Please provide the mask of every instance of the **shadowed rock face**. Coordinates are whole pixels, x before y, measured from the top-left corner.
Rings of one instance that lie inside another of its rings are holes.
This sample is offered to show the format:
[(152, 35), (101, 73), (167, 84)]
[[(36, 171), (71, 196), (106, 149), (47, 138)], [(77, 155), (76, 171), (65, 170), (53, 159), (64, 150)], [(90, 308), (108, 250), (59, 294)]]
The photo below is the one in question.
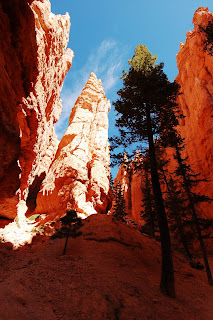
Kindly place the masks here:
[(94, 73), (91, 73), (90, 77), (81, 94), (77, 100), (70, 116), (69, 125), (60, 143), (54, 160), (51, 165), (37, 198), (37, 205), (36, 212), (41, 213), (47, 213), (49, 217), (59, 217), (65, 214), (67, 209), (75, 209), (80, 217), (84, 218), (91, 214), (107, 212), (111, 204), (109, 181), (109, 156), (108, 133), (108, 113), (110, 109), (110, 103), (106, 98), (102, 86), (101, 81), (97, 79)]
[(1, 30), (0, 37), (1, 46), (0, 51), (0, 153), (1, 160), (0, 167), (0, 186), (1, 190), (0, 201), (0, 209), (1, 215), (13, 219), (16, 215), (16, 205), (20, 199), (27, 200), (29, 188), (33, 183), (37, 179), (47, 171), (55, 154), (58, 145), (53, 126), (58, 119), (62, 109), (60, 93), (64, 78), (71, 65), (73, 54), (71, 50), (66, 48), (68, 42), (70, 23), (68, 13), (64, 16), (51, 14), (49, 0), (29, 1), (17, 0), (13, 1), (5, 0), (0, 2), (0, 26)]
[[(1, 45), (0, 52), (0, 141), (0, 156), (1, 160), (0, 167), (0, 189), (1, 187), (0, 202), (1, 214), (10, 217), (16, 215), (16, 206), (18, 198), (15, 194), (20, 185), (19, 175), (21, 171), (17, 162), (19, 158), (21, 149), (21, 142), (18, 118), (18, 106), (21, 102), (22, 98), (26, 96), (28, 90), (31, 84), (35, 79), (38, 73), (37, 68), (37, 58), (35, 55), (37, 48), (33, 13), (27, 2), (19, 1), (2, 1), (0, 4), (0, 16), (1, 14), (0, 25), (1, 29), (0, 38)], [(22, 49), (25, 44), (25, 50)], [(26, 69), (29, 70), (26, 75)], [(27, 34), (24, 30), (28, 30)]]

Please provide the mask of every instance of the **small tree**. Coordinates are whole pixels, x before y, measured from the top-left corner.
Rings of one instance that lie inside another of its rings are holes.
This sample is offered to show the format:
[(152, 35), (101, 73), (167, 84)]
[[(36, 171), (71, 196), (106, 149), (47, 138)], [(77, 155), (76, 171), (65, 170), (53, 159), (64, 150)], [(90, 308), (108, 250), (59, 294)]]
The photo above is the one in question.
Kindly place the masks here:
[(112, 173), (110, 173), (110, 185), (112, 192), (113, 190), (113, 185), (114, 183)]
[(170, 229), (171, 227), (173, 231), (177, 229), (180, 236), (180, 238), (181, 242), (185, 251), (186, 255), (189, 260), (191, 264), (193, 259), (189, 249), (188, 241), (186, 236), (185, 233), (184, 226), (184, 222), (187, 218), (187, 215), (186, 198), (184, 194), (181, 189), (177, 187), (177, 185), (170, 175), (170, 177), (168, 180), (164, 171), (163, 173), (164, 177), (164, 181), (166, 185), (166, 190), (167, 188), (165, 203), (168, 213), (168, 218), (170, 225)]
[(75, 210), (71, 210), (67, 211), (65, 216), (60, 219), (62, 225), (61, 229), (57, 230), (57, 231), (52, 237), (53, 239), (58, 238), (62, 238), (66, 237), (65, 246), (64, 245), (63, 255), (65, 255), (69, 237), (75, 238), (81, 235), (82, 233), (79, 231), (78, 231), (81, 226), (82, 228), (82, 220), (76, 216), (78, 215), (77, 214)]
[(207, 51), (209, 55), (213, 56), (213, 21), (208, 21), (208, 23), (206, 27), (205, 28), (201, 26), (200, 27), (200, 31), (203, 32), (205, 37), (203, 41), (204, 51)]
[(187, 157), (185, 158), (182, 157), (182, 153), (185, 148), (184, 140), (177, 131), (174, 125), (169, 132), (164, 134), (162, 141), (161, 140), (162, 145), (170, 146), (170, 147), (174, 148), (175, 154), (174, 152), (174, 157), (177, 162), (177, 168), (175, 171), (176, 176), (179, 177), (179, 182), (181, 186), (185, 193), (189, 213), (190, 211), (192, 218), (195, 225), (203, 256), (205, 266), (208, 280), (209, 284), (213, 286), (213, 281), (206, 251), (205, 246), (202, 235), (198, 217), (198, 211), (197, 209), (200, 203), (205, 202), (209, 202), (212, 200), (208, 196), (199, 194), (194, 191), (194, 187), (200, 183), (198, 182), (207, 181), (204, 179), (199, 179), (200, 174), (194, 174), (191, 169), (191, 167), (187, 161), (188, 159)]
[(120, 182), (118, 182), (116, 186), (114, 188), (113, 192), (114, 198), (113, 215), (115, 218), (119, 220), (124, 222), (125, 220), (126, 215), (127, 215), (126, 211), (126, 207), (125, 202), (123, 189), (122, 188)]
[(187, 158), (183, 159), (181, 155), (181, 151), (185, 147), (183, 143), (183, 139), (177, 139), (177, 143), (175, 148), (176, 152), (175, 157), (178, 163), (178, 167), (176, 171), (177, 176), (182, 177), (182, 186), (184, 189), (187, 196), (188, 204), (188, 208), (192, 215), (192, 218), (195, 224), (203, 256), (205, 266), (209, 285), (213, 285), (213, 281), (211, 271), (209, 264), (205, 246), (203, 239), (199, 222), (197, 208), (200, 203), (205, 202), (209, 202), (212, 200), (205, 195), (198, 194), (192, 191), (195, 186), (200, 182), (206, 179), (199, 179), (199, 174), (193, 174), (190, 165), (186, 163)]

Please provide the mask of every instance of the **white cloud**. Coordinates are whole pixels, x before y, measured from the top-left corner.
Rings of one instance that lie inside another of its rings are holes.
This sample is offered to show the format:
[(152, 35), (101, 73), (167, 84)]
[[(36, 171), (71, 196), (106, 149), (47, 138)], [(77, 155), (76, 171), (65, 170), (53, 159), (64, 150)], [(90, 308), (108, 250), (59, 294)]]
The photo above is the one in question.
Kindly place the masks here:
[(127, 61), (126, 56), (127, 52), (127, 48), (123, 48), (114, 41), (104, 40), (99, 47), (94, 50), (90, 55), (84, 65), (79, 68), (72, 71), (72, 67), (69, 76), (69, 87), (65, 78), (64, 86), (61, 95), (63, 107), (63, 111), (61, 115), (59, 120), (55, 126), (55, 128), (58, 138), (61, 139), (68, 125), (69, 116), (77, 98), (80, 94), (84, 86), (89, 78), (91, 72), (94, 72), (98, 78), (102, 80), (103, 87), (107, 98), (110, 98), (110, 90), (113, 88), (116, 93), (117, 89), (115, 87), (121, 75), (123, 67), (122, 66), (122, 61)]
[(105, 78), (104, 76), (103, 85), (104, 89), (106, 93), (115, 85), (118, 79), (118, 71), (120, 71), (121, 63), (116, 63), (110, 67), (107, 71)]

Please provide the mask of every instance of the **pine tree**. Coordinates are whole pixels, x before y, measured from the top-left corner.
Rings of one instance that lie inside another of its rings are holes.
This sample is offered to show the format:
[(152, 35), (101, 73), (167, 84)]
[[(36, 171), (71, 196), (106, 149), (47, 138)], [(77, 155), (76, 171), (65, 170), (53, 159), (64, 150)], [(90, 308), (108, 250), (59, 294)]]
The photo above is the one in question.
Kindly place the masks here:
[(127, 214), (126, 211), (126, 207), (125, 202), (123, 189), (122, 188), (120, 182), (118, 182), (116, 186), (115, 186), (113, 191), (114, 197), (113, 215), (115, 218), (123, 222), (125, 221), (125, 218)]
[(188, 158), (183, 158), (182, 153), (185, 148), (184, 140), (177, 131), (176, 126), (171, 126), (169, 131), (163, 135), (161, 142), (162, 146), (169, 146), (173, 148), (175, 153), (174, 156), (177, 162), (177, 168), (175, 171), (176, 176), (180, 178), (179, 182), (181, 183), (181, 186), (185, 192), (186, 197), (188, 202), (188, 211), (191, 213), (192, 219), (195, 225), (203, 256), (205, 266), (208, 280), (209, 284), (213, 286), (213, 281), (206, 251), (205, 246), (202, 235), (199, 221), (198, 217), (198, 213), (197, 209), (200, 203), (205, 202), (209, 202), (212, 200), (208, 196), (199, 194), (194, 192), (194, 187), (200, 183), (198, 182), (207, 181), (204, 179), (199, 179), (200, 174), (194, 174), (191, 169), (191, 166), (187, 162)]
[(213, 281), (211, 271), (209, 264), (205, 246), (203, 239), (199, 222), (198, 215), (197, 207), (199, 203), (205, 202), (209, 202), (212, 200), (205, 195), (201, 195), (196, 193), (192, 191), (195, 186), (200, 182), (206, 179), (199, 179), (199, 174), (194, 174), (191, 169), (190, 165), (186, 163), (187, 158), (184, 159), (181, 155), (181, 151), (185, 147), (183, 143), (183, 139), (178, 138), (175, 149), (176, 151), (175, 158), (178, 163), (178, 167), (176, 171), (177, 176), (182, 177), (182, 186), (184, 189), (187, 196), (188, 204), (188, 208), (192, 215), (192, 218), (195, 224), (197, 232), (198, 238), (201, 248), (207, 275), (208, 283), (213, 286)]
[(184, 221), (186, 221), (187, 217), (187, 208), (185, 202), (186, 202), (186, 198), (181, 189), (177, 187), (177, 185), (171, 176), (171, 174), (169, 179), (167, 179), (166, 175), (164, 169), (163, 171), (164, 181), (166, 185), (167, 191), (167, 196), (165, 200), (165, 204), (167, 209), (170, 226), (173, 230), (178, 230), (179, 236), (187, 257), (192, 265), (193, 261), (193, 258), (190, 252), (189, 247), (188, 240), (185, 234), (184, 225)]
[(125, 70), (123, 73), (123, 88), (118, 91), (119, 99), (113, 103), (119, 116), (116, 121), (116, 125), (119, 129), (120, 136), (114, 139), (115, 144), (127, 146), (139, 141), (148, 141), (148, 149), (150, 161), (152, 187), (156, 205), (158, 223), (160, 232), (162, 259), (162, 268), (160, 289), (163, 293), (170, 296), (175, 296), (175, 285), (171, 246), (168, 224), (161, 189), (159, 180), (158, 167), (156, 159), (156, 152), (153, 139), (155, 135), (159, 135), (163, 129), (166, 133), (167, 121), (163, 118), (172, 118), (168, 114), (170, 109), (174, 109), (178, 107), (175, 101), (178, 93), (179, 87), (176, 83), (172, 83), (168, 81), (167, 77), (163, 71), (163, 63), (157, 65), (155, 62), (157, 57), (152, 55), (145, 46), (141, 45), (136, 48), (133, 58), (129, 60), (130, 68), (128, 74)]
[(213, 56), (213, 21), (208, 21), (208, 23), (206, 27), (202, 27), (202, 26), (199, 27), (201, 32), (203, 32), (205, 37), (204, 37), (203, 41), (204, 51), (207, 51), (209, 55)]
[(63, 251), (63, 255), (65, 255), (69, 237), (71, 236), (71, 237), (75, 238), (81, 235), (82, 234), (79, 230), (80, 227), (82, 227), (82, 221), (81, 219), (77, 217), (77, 214), (75, 210), (70, 210), (68, 211), (67, 211), (65, 216), (60, 219), (61, 223), (62, 223), (62, 227), (58, 230), (56, 232), (52, 237), (52, 239), (59, 238), (66, 238), (65, 245)]
[(113, 190), (113, 185), (114, 183), (112, 174), (110, 172), (110, 185), (112, 192)]

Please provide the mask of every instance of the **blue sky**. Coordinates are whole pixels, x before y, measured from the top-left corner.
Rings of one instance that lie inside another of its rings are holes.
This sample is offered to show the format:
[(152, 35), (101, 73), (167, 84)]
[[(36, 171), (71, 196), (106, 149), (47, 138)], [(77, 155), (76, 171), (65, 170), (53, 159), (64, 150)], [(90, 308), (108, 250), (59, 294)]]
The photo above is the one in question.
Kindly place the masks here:
[[(177, 1), (169, 0), (131, 0), (109, 0), (105, 1), (91, 0), (51, 0), (52, 12), (56, 14), (64, 14), (69, 11), (71, 19), (70, 39), (68, 47), (73, 50), (75, 55), (71, 69), (67, 75), (64, 84), (61, 96), (63, 103), (63, 112), (55, 128), (60, 140), (68, 125), (68, 119), (72, 108), (77, 98), (89, 77), (91, 72), (95, 72), (98, 78), (102, 80), (103, 86), (107, 97), (111, 102), (116, 100), (116, 93), (122, 84), (120, 77), (124, 68), (128, 70), (128, 61), (134, 53), (134, 49), (138, 44), (142, 44), (146, 45), (152, 54), (158, 54), (158, 62), (164, 62), (165, 65), (164, 70), (171, 82), (177, 75), (178, 71), (176, 65), (176, 55), (179, 50), (179, 46), (180, 42), (185, 42), (186, 36), (186, 32), (193, 29), (192, 19), (196, 9), (201, 6), (208, 7), (211, 12), (213, 12), (213, 0), (181, 0)], [(109, 131), (110, 136), (114, 134), (114, 118), (113, 105), (109, 117), (110, 124)]]

